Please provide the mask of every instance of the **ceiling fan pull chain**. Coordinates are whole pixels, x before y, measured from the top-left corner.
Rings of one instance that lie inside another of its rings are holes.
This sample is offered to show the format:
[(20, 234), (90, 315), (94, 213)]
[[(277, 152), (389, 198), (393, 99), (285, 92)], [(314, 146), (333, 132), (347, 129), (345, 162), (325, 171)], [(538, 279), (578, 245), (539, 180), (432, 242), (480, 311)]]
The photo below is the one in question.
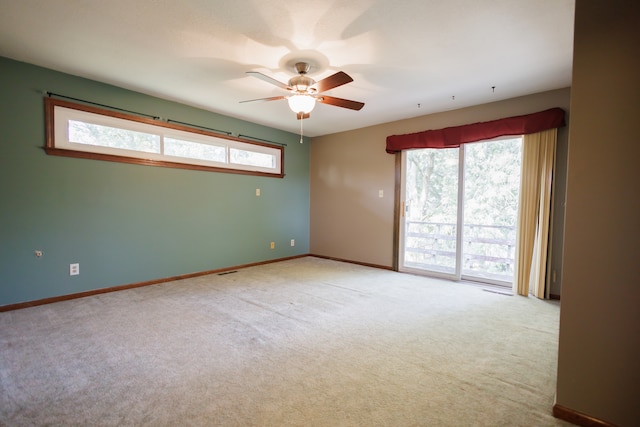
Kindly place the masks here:
[(298, 121), (300, 121), (300, 142), (302, 145), (303, 141), (303, 122), (304, 120), (302, 118)]

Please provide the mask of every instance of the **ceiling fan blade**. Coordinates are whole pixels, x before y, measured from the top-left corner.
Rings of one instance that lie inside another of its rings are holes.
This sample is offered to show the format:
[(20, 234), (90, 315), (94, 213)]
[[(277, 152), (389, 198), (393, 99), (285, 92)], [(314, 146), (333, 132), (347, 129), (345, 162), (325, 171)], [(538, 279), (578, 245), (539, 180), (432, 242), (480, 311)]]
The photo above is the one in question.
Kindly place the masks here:
[(315, 83), (312, 87), (317, 89), (318, 92), (323, 92), (345, 84), (353, 81), (352, 77), (341, 71), (330, 76)]
[(361, 102), (354, 101), (345, 99), (328, 96), (323, 95), (318, 97), (317, 101), (322, 103), (340, 107), (354, 110), (358, 110), (362, 109), (365, 104)]
[(274, 97), (263, 98), (248, 100), (240, 101), (240, 103), (252, 102), (259, 101), (271, 101), (285, 99), (287, 98), (284, 96), (276, 96)]
[(297, 119), (299, 120), (306, 119), (310, 117), (310, 113), (297, 113)]
[(254, 71), (248, 71), (247, 74), (248, 74), (274, 85), (283, 89), (290, 90), (292, 89), (288, 85), (262, 73)]

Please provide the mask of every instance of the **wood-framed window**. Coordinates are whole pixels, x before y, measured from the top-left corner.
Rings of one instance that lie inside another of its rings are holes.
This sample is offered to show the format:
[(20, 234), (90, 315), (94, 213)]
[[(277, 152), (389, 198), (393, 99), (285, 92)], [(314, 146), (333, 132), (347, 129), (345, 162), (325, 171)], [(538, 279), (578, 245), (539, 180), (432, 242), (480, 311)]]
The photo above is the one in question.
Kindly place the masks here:
[(93, 159), (175, 168), (266, 176), (283, 178), (284, 147), (242, 139), (205, 130), (115, 111), (46, 97), (45, 102), (46, 130), (46, 153), (52, 155)]

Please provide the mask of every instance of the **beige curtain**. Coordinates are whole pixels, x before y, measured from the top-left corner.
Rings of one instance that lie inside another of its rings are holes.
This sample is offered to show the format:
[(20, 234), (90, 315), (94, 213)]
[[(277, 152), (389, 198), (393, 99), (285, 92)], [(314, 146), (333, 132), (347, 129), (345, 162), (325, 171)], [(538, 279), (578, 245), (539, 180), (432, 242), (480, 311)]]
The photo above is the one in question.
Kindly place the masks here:
[(522, 167), (519, 215), (518, 223), (514, 289), (519, 295), (527, 296), (530, 292), (538, 298), (548, 297), (548, 292), (545, 288), (551, 202), (552, 177), (555, 163), (555, 154), (557, 134), (556, 128), (532, 134), (524, 135), (523, 141)]

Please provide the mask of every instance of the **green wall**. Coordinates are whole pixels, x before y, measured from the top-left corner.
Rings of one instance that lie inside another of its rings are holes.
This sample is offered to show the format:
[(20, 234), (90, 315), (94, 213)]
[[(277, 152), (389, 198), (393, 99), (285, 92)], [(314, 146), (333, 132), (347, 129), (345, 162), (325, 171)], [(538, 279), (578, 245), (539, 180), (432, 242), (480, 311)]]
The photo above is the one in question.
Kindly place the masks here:
[[(199, 109), (0, 57), (0, 306), (86, 291), (309, 253), (309, 143), (300, 144), (298, 135), (223, 116)], [(53, 156), (45, 154), (44, 91), (239, 134), (285, 143), (285, 179), (165, 168)], [(69, 276), (69, 263), (80, 263), (80, 276)], [(34, 250), (44, 251), (44, 257), (35, 258)], [(275, 250), (268, 247), (271, 240), (277, 244)], [(261, 197), (256, 197), (256, 188), (261, 188)], [(295, 239), (296, 247), (290, 247), (290, 239)]]

